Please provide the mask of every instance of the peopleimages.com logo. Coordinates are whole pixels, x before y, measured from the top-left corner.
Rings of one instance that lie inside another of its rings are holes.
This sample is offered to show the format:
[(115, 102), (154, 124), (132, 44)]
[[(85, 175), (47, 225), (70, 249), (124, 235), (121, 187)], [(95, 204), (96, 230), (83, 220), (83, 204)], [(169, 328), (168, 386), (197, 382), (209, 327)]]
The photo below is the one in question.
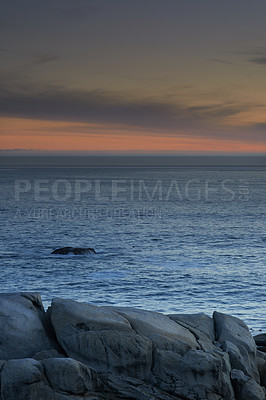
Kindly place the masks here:
[(14, 189), (15, 201), (58, 202), (65, 202), (72, 201), (77, 202), (92, 201), (101, 203), (120, 202), (148, 202), (181, 201), (248, 201), (250, 197), (249, 182), (242, 179), (237, 180), (225, 179), (220, 181), (207, 179), (206, 180), (192, 179), (186, 181), (153, 179), (155, 180), (131, 180), (113, 179), (108, 181), (99, 179), (93, 180), (78, 179), (76, 180), (60, 179), (52, 180), (42, 179), (24, 180), (15, 180)]

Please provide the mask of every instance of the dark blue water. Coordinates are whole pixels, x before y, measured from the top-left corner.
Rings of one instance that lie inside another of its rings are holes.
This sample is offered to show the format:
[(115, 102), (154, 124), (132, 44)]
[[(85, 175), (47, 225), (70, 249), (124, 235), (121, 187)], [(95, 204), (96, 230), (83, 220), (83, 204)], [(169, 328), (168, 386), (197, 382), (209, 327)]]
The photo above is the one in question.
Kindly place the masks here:
[[(53, 297), (63, 297), (103, 305), (133, 306), (170, 313), (178, 312), (185, 313), (204, 312), (210, 315), (215, 310), (232, 314), (241, 318), (256, 332), (261, 329), (266, 332), (265, 312), (266, 308), (266, 227), (265, 210), (266, 188), (266, 169), (222, 168), (90, 168), (4, 168), (0, 169), (1, 195), (1, 291), (40, 291), (46, 307)], [(64, 246), (93, 247), (97, 251), (97, 255), (75, 256), (55, 256), (50, 254), (55, 248)]]

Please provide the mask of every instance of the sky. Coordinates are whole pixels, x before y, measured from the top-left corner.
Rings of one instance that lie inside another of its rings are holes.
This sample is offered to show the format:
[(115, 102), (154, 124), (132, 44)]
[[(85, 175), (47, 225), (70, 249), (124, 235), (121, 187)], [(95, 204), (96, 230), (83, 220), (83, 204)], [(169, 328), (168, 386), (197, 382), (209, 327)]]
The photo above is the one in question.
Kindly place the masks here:
[(166, 154), (266, 154), (266, 0), (200, 0), (10, 0), (2, 3), (0, 18), (0, 154)]

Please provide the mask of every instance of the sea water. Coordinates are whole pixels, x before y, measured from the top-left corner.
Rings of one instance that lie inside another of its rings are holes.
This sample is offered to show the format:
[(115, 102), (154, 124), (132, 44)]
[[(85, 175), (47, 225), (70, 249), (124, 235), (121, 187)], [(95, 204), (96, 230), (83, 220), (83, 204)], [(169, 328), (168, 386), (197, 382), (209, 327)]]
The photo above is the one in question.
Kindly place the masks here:
[[(1, 292), (36, 291), (41, 293), (46, 308), (54, 297), (69, 298), (98, 305), (113, 305), (137, 307), (167, 313), (194, 313), (203, 312), (209, 315), (215, 310), (233, 315), (243, 319), (255, 333), (266, 330), (266, 226), (265, 211), (266, 189), (266, 168), (239, 168), (109, 167), (66, 168), (60, 167), (0, 168), (1, 196), (1, 273), (0, 278)], [(98, 253), (79, 256), (71, 255), (51, 255), (54, 249), (65, 246), (92, 247)]]

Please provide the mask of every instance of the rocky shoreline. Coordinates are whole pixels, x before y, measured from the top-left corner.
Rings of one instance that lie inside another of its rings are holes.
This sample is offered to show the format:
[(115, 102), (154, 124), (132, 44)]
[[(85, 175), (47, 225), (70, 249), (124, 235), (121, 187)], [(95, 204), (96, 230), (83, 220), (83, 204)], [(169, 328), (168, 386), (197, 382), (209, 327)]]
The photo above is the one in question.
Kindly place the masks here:
[(254, 339), (245, 323), (239, 319), (216, 311), (212, 318), (202, 313), (196, 314), (179, 314), (169, 315), (132, 308), (112, 307), (101, 307), (64, 299), (55, 299), (45, 313), (39, 293), (0, 294), (0, 370), (1, 400), (176, 400), (264, 400), (266, 381), (266, 334), (259, 335)]

